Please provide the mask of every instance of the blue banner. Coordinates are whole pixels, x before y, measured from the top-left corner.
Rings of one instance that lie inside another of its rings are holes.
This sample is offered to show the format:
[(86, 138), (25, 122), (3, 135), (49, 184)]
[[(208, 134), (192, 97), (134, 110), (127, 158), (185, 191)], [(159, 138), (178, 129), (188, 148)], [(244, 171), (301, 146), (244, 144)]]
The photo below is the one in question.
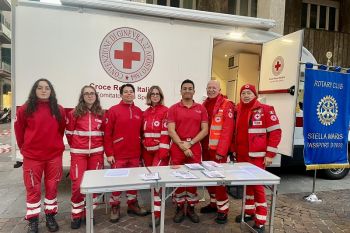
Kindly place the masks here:
[(303, 118), (304, 122), (303, 126), (304, 140), (304, 158), (305, 164), (308, 170), (336, 168), (343, 168), (349, 166), (348, 158), (347, 154), (350, 107), (350, 74), (321, 70), (307, 69), (305, 71), (304, 102), (303, 105)]

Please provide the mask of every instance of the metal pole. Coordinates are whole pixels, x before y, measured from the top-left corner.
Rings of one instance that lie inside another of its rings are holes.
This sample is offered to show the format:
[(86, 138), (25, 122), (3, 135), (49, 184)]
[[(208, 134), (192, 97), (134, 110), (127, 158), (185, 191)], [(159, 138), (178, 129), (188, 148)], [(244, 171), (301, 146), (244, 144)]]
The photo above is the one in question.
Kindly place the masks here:
[(317, 171), (315, 168), (314, 173), (313, 184), (312, 193), (316, 194), (315, 193), (315, 189), (316, 177)]

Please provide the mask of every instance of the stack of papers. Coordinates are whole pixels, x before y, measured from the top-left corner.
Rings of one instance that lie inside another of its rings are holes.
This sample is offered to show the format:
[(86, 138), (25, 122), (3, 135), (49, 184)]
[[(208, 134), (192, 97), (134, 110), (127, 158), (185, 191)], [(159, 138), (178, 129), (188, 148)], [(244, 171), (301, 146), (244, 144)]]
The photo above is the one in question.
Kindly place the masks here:
[(154, 172), (156, 173), (148, 173), (142, 174), (140, 175), (143, 180), (158, 180), (160, 179), (159, 172)]
[(222, 165), (217, 163), (214, 161), (202, 161), (202, 166), (206, 169), (211, 171), (218, 170), (218, 169), (223, 167)]
[(214, 178), (224, 178), (225, 176), (221, 173), (218, 171), (213, 171), (205, 170), (201, 172), (207, 176), (207, 177)]
[(197, 177), (190, 172), (188, 171), (176, 171), (172, 172), (172, 176), (173, 174), (176, 178), (177, 177), (185, 179), (198, 179), (198, 177)]
[(130, 169), (107, 169), (104, 175), (104, 177), (128, 177), (129, 175), (129, 173)]
[(185, 166), (192, 170), (204, 170), (205, 168), (198, 163), (193, 163), (191, 164), (185, 164)]

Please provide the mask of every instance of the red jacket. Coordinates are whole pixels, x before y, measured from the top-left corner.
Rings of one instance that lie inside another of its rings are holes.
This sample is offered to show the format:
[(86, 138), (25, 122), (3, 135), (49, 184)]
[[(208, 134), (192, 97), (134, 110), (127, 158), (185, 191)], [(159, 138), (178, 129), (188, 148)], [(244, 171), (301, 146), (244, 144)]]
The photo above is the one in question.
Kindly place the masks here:
[(163, 105), (156, 105), (155, 107), (151, 106), (143, 113), (143, 132), (144, 130), (143, 139), (143, 144), (144, 148), (148, 151), (155, 151), (159, 150), (159, 154), (160, 158), (164, 158), (168, 157), (170, 138), (168, 134), (167, 127), (167, 116), (168, 108)]
[[(250, 110), (248, 116), (249, 121), (248, 130), (248, 142), (249, 146), (248, 151), (249, 157), (265, 157), (265, 156), (273, 158), (277, 152), (277, 147), (281, 139), (282, 132), (280, 128), (279, 121), (275, 111), (273, 107), (268, 105), (263, 104), (256, 100), (256, 101)], [(237, 122), (240, 115), (241, 103), (237, 107)], [(234, 152), (236, 152), (235, 147), (236, 143), (235, 138), (233, 141), (232, 147)], [(236, 124), (236, 133), (239, 125)]]
[(49, 102), (45, 102), (39, 101), (36, 110), (31, 116), (27, 116), (25, 112), (27, 105), (26, 104), (18, 108), (14, 125), (17, 143), (22, 155), (26, 158), (43, 161), (52, 159), (57, 156), (62, 156), (64, 149), (63, 137), (65, 128), (65, 113), (63, 108), (59, 105), (59, 109), (62, 117), (59, 123), (51, 113)]
[[(216, 153), (217, 154), (223, 157), (226, 157), (230, 148), (232, 140), (233, 133), (234, 127), (234, 121), (233, 116), (234, 110), (234, 106), (233, 102), (230, 101), (229, 100), (224, 109), (223, 116), (223, 123), (219, 141), (217, 146)], [(213, 112), (208, 112), (209, 120), (209, 131), (208, 136), (205, 137), (202, 141), (203, 151), (206, 153), (208, 150), (209, 139), (212, 122), (214, 119), (213, 118), (218, 112), (223, 103), (229, 99), (226, 98), (221, 94), (217, 96), (217, 99), (214, 106)], [(204, 107), (208, 110), (208, 99), (206, 99), (203, 104)]]
[(103, 145), (104, 125), (103, 121), (103, 117), (89, 112), (82, 116), (77, 118), (74, 115), (74, 109), (68, 113), (66, 129), (65, 133), (69, 144), (71, 153), (78, 154), (85, 154), (89, 155), (95, 153), (100, 153), (104, 151)]
[(112, 156), (116, 159), (120, 159), (139, 158), (141, 154), (141, 142), (142, 120), (142, 113), (141, 109), (137, 107), (133, 104), (127, 104), (120, 100), (120, 103), (110, 108), (106, 116), (105, 134), (104, 137), (105, 152), (107, 157)]

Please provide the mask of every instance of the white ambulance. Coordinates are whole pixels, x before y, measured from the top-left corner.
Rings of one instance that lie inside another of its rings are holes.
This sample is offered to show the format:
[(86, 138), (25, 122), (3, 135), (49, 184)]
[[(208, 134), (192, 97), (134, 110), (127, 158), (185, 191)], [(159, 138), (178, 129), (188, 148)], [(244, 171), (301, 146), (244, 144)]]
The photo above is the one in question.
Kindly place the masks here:
[[(148, 88), (153, 85), (159, 85), (164, 91), (166, 105), (170, 106), (180, 100), (180, 84), (185, 79), (194, 80), (196, 93), (194, 98), (198, 102), (202, 102), (206, 94), (206, 84), (209, 79), (216, 79), (220, 81), (223, 93), (235, 102), (239, 101), (238, 91), (243, 84), (252, 83), (258, 87), (262, 101), (274, 106), (281, 122), (283, 137), (279, 147), (279, 153), (293, 159), (294, 136), (297, 95), (299, 87), (300, 61), (316, 63), (315, 59), (302, 45), (303, 31), (283, 36), (267, 31), (276, 25), (273, 20), (239, 16), (154, 5), (128, 1), (108, 0), (62, 0), (62, 5), (53, 5), (38, 2), (18, 0), (12, 7), (13, 21), (13, 42), (12, 75), (14, 93), (13, 110), (25, 103), (32, 84), (39, 78), (47, 78), (53, 83), (60, 104), (67, 109), (75, 108), (81, 87), (88, 84), (94, 86), (99, 93), (103, 108), (107, 109), (120, 101), (119, 88), (123, 83), (132, 83), (136, 89), (136, 105), (145, 110), (145, 98)], [(12, 144), (14, 153), (14, 160), (20, 160), (21, 156), (13, 136)], [(68, 145), (64, 157), (64, 164), (69, 166), (69, 150)], [(275, 158), (273, 166), (281, 166), (281, 155)]]

